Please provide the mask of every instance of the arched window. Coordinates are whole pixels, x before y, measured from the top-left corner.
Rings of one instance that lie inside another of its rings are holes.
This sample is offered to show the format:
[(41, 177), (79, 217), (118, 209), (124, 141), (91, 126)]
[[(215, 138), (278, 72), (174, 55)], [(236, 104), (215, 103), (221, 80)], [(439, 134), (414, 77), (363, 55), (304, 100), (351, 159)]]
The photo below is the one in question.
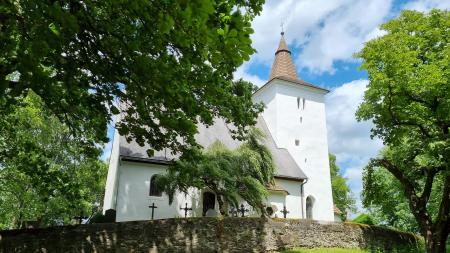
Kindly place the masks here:
[(215, 203), (216, 195), (213, 193), (209, 192), (205, 192), (204, 194), (203, 192), (203, 210), (202, 215), (205, 216), (206, 216), (207, 211), (210, 209), (214, 210), (215, 208)]
[(313, 210), (314, 200), (312, 196), (308, 196), (306, 199), (306, 218), (309, 219), (313, 219)]
[(151, 177), (150, 184), (150, 190), (149, 195), (152, 196), (156, 196), (161, 197), (162, 195), (162, 189), (159, 188), (156, 183), (156, 178), (157, 180), (158, 175), (154, 175)]

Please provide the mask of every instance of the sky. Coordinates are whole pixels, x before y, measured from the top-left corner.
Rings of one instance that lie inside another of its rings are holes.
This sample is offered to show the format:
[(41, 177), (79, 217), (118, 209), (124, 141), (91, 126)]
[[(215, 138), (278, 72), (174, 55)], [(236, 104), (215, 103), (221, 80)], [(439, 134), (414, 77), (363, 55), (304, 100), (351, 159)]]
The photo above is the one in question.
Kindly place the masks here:
[[(337, 162), (348, 182), (357, 200), (357, 206), (362, 212), (359, 198), (362, 187), (362, 170), (370, 158), (375, 156), (383, 145), (380, 140), (370, 138), (371, 122), (357, 122), (354, 115), (361, 101), (368, 82), (367, 73), (359, 70), (360, 61), (354, 58), (354, 54), (361, 49), (366, 41), (384, 35), (379, 26), (383, 23), (399, 15), (402, 10), (412, 9), (426, 12), (433, 8), (450, 9), (450, 0), (416, 0), (412, 1), (388, 0), (267, 0), (264, 6), (262, 13), (254, 19), (252, 26), (255, 32), (252, 37), (253, 46), (257, 51), (248, 62), (244, 63), (235, 73), (235, 77), (249, 81), (258, 86), (263, 85), (268, 79), (275, 52), (280, 38), (281, 22), (285, 33), (285, 38), (291, 51), (300, 79), (331, 90), (326, 99), (327, 122), (329, 151), (337, 156)], [(102, 159), (107, 160), (111, 151), (111, 141), (105, 147)], [(113, 133), (113, 127), (109, 126), (108, 136), (112, 139)]]

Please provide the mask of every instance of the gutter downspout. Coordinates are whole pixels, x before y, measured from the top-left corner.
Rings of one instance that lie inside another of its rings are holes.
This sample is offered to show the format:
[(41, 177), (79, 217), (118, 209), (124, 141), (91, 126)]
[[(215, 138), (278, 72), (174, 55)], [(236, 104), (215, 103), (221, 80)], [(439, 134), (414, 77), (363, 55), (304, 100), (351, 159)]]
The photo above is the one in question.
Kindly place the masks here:
[(304, 214), (304, 185), (308, 182), (308, 178), (306, 178), (302, 183), (300, 186), (301, 200), (301, 207), (302, 215), (302, 219), (305, 219)]

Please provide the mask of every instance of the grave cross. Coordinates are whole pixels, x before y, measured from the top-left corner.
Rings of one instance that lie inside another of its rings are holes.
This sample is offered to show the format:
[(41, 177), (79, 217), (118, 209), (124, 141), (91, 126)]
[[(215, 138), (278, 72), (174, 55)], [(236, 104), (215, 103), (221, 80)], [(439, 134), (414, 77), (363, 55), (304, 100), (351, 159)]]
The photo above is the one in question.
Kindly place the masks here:
[(237, 217), (238, 215), (238, 213), (237, 208), (236, 210), (233, 206), (232, 208), (231, 206), (230, 213), (232, 217)]
[(241, 204), (240, 209), (237, 209), (237, 212), (241, 213), (241, 217), (245, 217), (245, 212), (247, 212), (250, 210), (246, 209), (245, 208), (243, 204)]
[(287, 211), (285, 204), (283, 207), (283, 210), (280, 212), (283, 213), (284, 218), (286, 218), (288, 212), (289, 213), (288, 209)]
[(151, 219), (153, 220), (154, 218), (154, 209), (158, 207), (154, 205), (156, 204), (153, 202), (151, 206), (148, 207), (152, 209)]
[(184, 210), (184, 215), (185, 219), (187, 216), (187, 212), (192, 210), (191, 206), (190, 208), (187, 207), (187, 203), (185, 203), (185, 207), (184, 208), (180, 207), (180, 210)]

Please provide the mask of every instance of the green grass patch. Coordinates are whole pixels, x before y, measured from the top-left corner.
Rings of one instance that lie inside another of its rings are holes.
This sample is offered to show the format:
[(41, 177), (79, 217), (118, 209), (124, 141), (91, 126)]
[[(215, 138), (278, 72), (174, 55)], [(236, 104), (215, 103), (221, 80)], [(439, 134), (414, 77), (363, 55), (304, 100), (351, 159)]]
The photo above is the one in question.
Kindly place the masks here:
[(294, 248), (294, 249), (282, 251), (281, 253), (367, 253), (370, 251), (367, 251), (359, 249), (353, 249), (333, 248), (315, 248), (311, 249), (301, 248)]

